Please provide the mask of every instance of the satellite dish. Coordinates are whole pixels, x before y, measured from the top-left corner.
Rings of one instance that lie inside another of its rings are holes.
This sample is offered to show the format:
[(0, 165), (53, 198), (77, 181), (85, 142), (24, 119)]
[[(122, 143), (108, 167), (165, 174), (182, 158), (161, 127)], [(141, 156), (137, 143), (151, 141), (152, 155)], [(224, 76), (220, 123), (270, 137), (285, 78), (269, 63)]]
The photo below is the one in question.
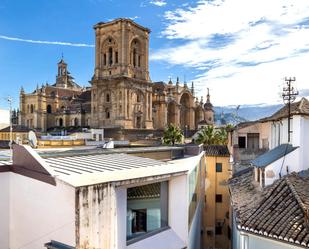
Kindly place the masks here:
[(35, 132), (31, 131), (29, 131), (28, 135), (29, 145), (30, 143), (31, 147), (36, 148), (37, 146), (37, 138)]

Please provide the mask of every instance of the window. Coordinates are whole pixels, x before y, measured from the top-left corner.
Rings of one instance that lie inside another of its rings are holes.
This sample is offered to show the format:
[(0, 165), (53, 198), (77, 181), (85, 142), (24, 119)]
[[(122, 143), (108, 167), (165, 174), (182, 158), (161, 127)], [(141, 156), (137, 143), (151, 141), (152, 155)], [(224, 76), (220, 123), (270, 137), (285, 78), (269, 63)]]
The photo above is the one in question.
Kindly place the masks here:
[(138, 59), (138, 67), (142, 66), (141, 65), (141, 56), (139, 54)]
[(238, 144), (239, 148), (246, 148), (246, 137), (244, 136), (239, 136), (238, 139)]
[(106, 95), (106, 102), (110, 102), (110, 96), (108, 92)]
[(103, 61), (105, 67), (106, 65), (106, 54), (104, 54), (104, 63)]
[(248, 133), (247, 136), (247, 148), (252, 149), (259, 149), (259, 133)]
[(216, 163), (216, 172), (222, 172), (222, 163)]
[(127, 189), (127, 240), (131, 240), (140, 237), (148, 233), (168, 226), (168, 198), (168, 182), (160, 182), (162, 183), (157, 183), (130, 188)]
[(34, 107), (31, 103), (30, 110), (30, 112), (33, 113), (34, 111)]
[(47, 113), (50, 113), (48, 114), (52, 113), (52, 109), (51, 105), (47, 105)]
[(113, 63), (113, 50), (110, 46), (109, 51), (109, 65), (112, 65)]
[(136, 64), (136, 50), (134, 47), (133, 52), (133, 65), (135, 68)]
[(216, 203), (222, 203), (222, 195), (220, 194), (216, 194)]
[(118, 52), (115, 52), (115, 63), (118, 63)]
[(138, 210), (132, 210), (132, 233), (147, 232), (147, 209), (140, 209)]
[(106, 119), (110, 119), (110, 112), (108, 108), (106, 108), (105, 111), (106, 115)]
[(217, 235), (221, 235), (222, 233), (222, 228), (219, 224), (219, 227), (218, 224), (215, 228), (215, 234)]

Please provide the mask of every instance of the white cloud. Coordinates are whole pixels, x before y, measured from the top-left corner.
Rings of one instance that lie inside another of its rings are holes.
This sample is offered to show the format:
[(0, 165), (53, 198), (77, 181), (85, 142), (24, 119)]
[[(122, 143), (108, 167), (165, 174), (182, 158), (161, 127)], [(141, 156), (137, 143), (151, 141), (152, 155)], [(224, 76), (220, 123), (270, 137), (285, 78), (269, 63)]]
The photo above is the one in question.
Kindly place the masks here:
[[(209, 1), (203, 0), (198, 2), (197, 7), (185, 7), (166, 12), (165, 17), (167, 25), (162, 33), (166, 38), (173, 40), (176, 45), (156, 51), (151, 56), (151, 60), (160, 60), (175, 65), (183, 65), (197, 69), (200, 73), (196, 77), (197, 87), (206, 91), (206, 85), (213, 90), (213, 101), (218, 105), (235, 104), (273, 103), (279, 100), (278, 94), (281, 90), (280, 84), (285, 76), (296, 76), (299, 83), (299, 89), (309, 88), (305, 85), (309, 78), (305, 65), (309, 60), (309, 13), (309, 2), (301, 0), (274, 0), (270, 1), (266, 0), (221, 0)], [(182, 45), (178, 45), (177, 41), (182, 41)]]
[(53, 41), (42, 41), (40, 40), (24, 39), (14, 37), (10, 37), (2, 35), (0, 35), (0, 39), (16, 41), (31, 43), (43, 44), (54, 45), (70, 46), (79, 47), (93, 47), (95, 46), (90, 44), (76, 43), (67, 42)]
[(153, 0), (148, 3), (161, 7), (166, 5), (168, 3), (164, 0)]

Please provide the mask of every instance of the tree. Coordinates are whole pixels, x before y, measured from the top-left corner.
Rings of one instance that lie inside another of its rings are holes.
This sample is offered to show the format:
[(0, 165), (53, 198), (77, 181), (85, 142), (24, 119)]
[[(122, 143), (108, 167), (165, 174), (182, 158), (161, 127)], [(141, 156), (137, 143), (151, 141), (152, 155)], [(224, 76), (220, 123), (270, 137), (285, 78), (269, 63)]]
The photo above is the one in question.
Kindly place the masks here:
[(200, 144), (208, 145), (215, 144), (215, 140), (216, 140), (215, 136), (214, 127), (209, 125), (205, 127), (204, 127), (199, 131), (198, 136), (196, 140), (197, 143)]
[(198, 144), (211, 145), (226, 145), (228, 141), (228, 134), (225, 126), (218, 129), (216, 129), (212, 126), (210, 124), (199, 131), (196, 141)]
[(164, 131), (163, 139), (163, 143), (169, 145), (175, 145), (175, 143), (181, 143), (183, 139), (183, 133), (181, 129), (173, 124), (169, 124), (165, 130)]

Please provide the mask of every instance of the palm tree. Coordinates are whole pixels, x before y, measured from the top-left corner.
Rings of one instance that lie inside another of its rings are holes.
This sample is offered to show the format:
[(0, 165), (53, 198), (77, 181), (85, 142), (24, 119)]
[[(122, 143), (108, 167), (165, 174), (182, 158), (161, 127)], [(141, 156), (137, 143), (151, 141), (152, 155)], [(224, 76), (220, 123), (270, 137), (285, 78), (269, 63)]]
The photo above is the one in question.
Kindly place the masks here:
[(221, 127), (221, 128), (216, 130), (213, 126), (208, 125), (199, 131), (196, 141), (198, 144), (211, 145), (226, 145), (228, 141), (228, 136), (227, 131), (225, 127)]
[(215, 132), (216, 142), (216, 144), (223, 145), (227, 145), (228, 141), (228, 134), (226, 128), (227, 127), (221, 127), (220, 129)]
[(181, 129), (173, 124), (169, 124), (167, 128), (164, 131), (163, 139), (163, 143), (169, 145), (175, 145), (175, 143), (181, 143), (183, 139), (183, 133)]
[(203, 143), (204, 145), (208, 145), (215, 144), (216, 139), (215, 134), (214, 127), (209, 125), (205, 127), (204, 127), (199, 131), (198, 136), (196, 140), (196, 142), (200, 144)]

